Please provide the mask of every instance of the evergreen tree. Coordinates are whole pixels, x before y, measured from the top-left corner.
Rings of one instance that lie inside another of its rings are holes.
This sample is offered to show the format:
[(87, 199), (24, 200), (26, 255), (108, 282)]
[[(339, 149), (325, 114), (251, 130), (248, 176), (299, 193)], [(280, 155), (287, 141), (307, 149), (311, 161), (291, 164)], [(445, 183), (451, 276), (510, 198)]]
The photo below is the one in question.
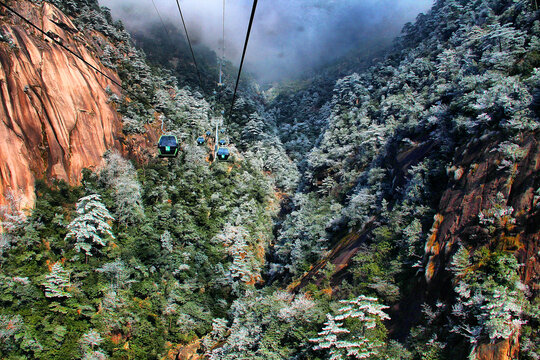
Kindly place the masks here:
[[(524, 292), (526, 288), (519, 280), (518, 264), (515, 258), (510, 255), (495, 254), (491, 256), (486, 256), (486, 262), (485, 267), (481, 267), (472, 271), (472, 264), (467, 251), (462, 247), (456, 254), (452, 262), (452, 266), (457, 282), (455, 289), (458, 298), (452, 309), (452, 314), (455, 319), (454, 325), (451, 331), (460, 334), (469, 340), (471, 347), (471, 356), (475, 354), (477, 345), (483, 341), (494, 341), (502, 339), (508, 339), (518, 333), (522, 326), (526, 322), (523, 318), (526, 310)], [(482, 250), (485, 256), (487, 251)]]
[(45, 296), (49, 298), (56, 298), (71, 297), (71, 294), (66, 290), (71, 286), (70, 281), (70, 273), (66, 270), (65, 270), (60, 262), (56, 262), (51, 268), (50, 273), (45, 276), (46, 280), (43, 284), (45, 288)]
[(99, 251), (98, 248), (106, 246), (110, 238), (115, 238), (112, 232), (111, 226), (106, 222), (114, 219), (101, 201), (101, 197), (96, 194), (92, 194), (79, 199), (76, 210), (77, 214), (75, 218), (68, 226), (69, 231), (66, 236), (66, 239), (75, 239), (75, 250), (78, 252), (84, 251), (87, 256), (92, 256), (92, 252)]
[(101, 267), (95, 270), (96, 272), (106, 274), (109, 278), (111, 282), (112, 289), (125, 288), (134, 281), (129, 279), (132, 273), (132, 269), (126, 266), (122, 260), (117, 259), (113, 262), (110, 262), (105, 264)]
[(117, 152), (112, 152), (105, 156), (106, 163), (99, 175), (101, 181), (113, 190), (114, 206), (114, 210), (115, 218), (121, 223), (127, 225), (139, 223), (144, 218), (144, 211), (142, 205), (141, 185), (137, 179), (136, 172), (133, 166), (129, 161), (125, 159)]
[(242, 288), (241, 284), (248, 284), (252, 285), (260, 279), (260, 264), (253, 254), (253, 250), (250, 246), (250, 236), (247, 230), (242, 226), (235, 226), (227, 225), (222, 233), (215, 238), (224, 245), (228, 254), (232, 261), (226, 274), (228, 280), (236, 291)]
[(80, 346), (83, 353), (82, 360), (106, 360), (108, 357), (99, 349), (99, 345), (103, 342), (103, 339), (99, 333), (93, 329), (83, 335), (79, 341)]
[[(380, 321), (390, 319), (390, 318), (383, 310), (388, 308), (388, 306), (377, 304), (377, 299), (361, 295), (357, 298), (349, 301), (345, 300), (339, 302), (346, 305), (338, 310), (338, 316), (333, 316), (327, 313), (327, 320), (324, 324), (325, 326), (319, 334), (318, 338), (310, 339), (310, 341), (316, 343), (314, 349), (329, 349), (330, 360), (343, 360), (352, 357), (359, 359), (369, 358), (378, 354), (379, 348), (385, 344), (368, 332), (370, 329), (374, 329)], [(335, 321), (346, 321), (350, 319), (357, 319), (360, 323), (360, 328), (353, 332), (345, 327), (342, 322)]]

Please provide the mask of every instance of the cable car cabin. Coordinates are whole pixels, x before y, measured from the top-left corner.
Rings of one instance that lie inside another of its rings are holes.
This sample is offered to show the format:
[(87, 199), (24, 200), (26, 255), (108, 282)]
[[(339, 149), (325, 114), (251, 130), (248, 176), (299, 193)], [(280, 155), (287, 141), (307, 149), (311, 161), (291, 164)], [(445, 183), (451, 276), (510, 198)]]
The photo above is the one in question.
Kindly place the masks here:
[(221, 129), (220, 131), (222, 134), (225, 133), (225, 129)]
[(176, 136), (172, 135), (162, 135), (160, 138), (158, 143), (159, 157), (176, 157), (178, 153), (178, 142)]
[(218, 150), (216, 155), (218, 160), (221, 161), (227, 161), (230, 155), (230, 153), (228, 149), (224, 147), (220, 147)]
[(209, 129), (206, 133), (206, 136), (211, 136), (212, 133)]
[(221, 139), (220, 141), (219, 139), (219, 144), (222, 146), (227, 144), (225, 143), (227, 143), (225, 139)]
[(200, 136), (202, 137), (198, 137), (196, 141), (197, 143), (197, 145), (202, 145), (206, 142), (205, 141), (204, 137)]

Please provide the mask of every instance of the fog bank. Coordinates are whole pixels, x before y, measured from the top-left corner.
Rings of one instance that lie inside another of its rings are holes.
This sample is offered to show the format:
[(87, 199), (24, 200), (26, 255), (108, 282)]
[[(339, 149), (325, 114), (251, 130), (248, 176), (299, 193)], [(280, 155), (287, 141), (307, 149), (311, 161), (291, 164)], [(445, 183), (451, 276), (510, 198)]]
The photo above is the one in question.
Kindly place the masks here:
[[(275, 80), (309, 70), (335, 59), (353, 49), (367, 50), (372, 47), (387, 44), (400, 33), (402, 26), (409, 21), (413, 21), (419, 13), (427, 11), (434, 0), (261, 0), (259, 2), (246, 58), (246, 70), (253, 72), (262, 81)], [(223, 0), (181, 0), (182, 9), (192, 41), (196, 44), (202, 43), (221, 54), (223, 5)], [(227, 0), (225, 11), (225, 57), (235, 65), (239, 64), (252, 5), (252, 0)], [(160, 20), (151, 0), (100, 0), (100, 5), (109, 7), (114, 17), (122, 20), (128, 30), (144, 31), (150, 24), (154, 24)], [(175, 0), (154, 0), (159, 13), (165, 22), (177, 24), (180, 31), (181, 22)]]

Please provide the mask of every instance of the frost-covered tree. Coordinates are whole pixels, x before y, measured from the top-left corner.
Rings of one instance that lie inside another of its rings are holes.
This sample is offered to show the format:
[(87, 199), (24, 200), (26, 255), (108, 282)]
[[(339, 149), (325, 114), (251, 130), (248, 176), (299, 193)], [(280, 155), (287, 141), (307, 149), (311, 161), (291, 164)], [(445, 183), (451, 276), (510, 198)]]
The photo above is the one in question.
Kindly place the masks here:
[(370, 214), (374, 209), (375, 206), (376, 196), (372, 194), (368, 188), (362, 188), (354, 195), (352, 197), (346, 209), (344, 209), (344, 212), (348, 218), (350, 226), (354, 227), (358, 227), (364, 225), (367, 221)]
[(39, 358), (39, 354), (43, 349), (43, 347), (34, 337), (30, 336), (23, 318), (21, 315), (0, 315), (0, 352), (2, 355), (7, 354), (14, 354), (17, 349), (20, 348), (24, 349), (27, 353), (32, 354), (34, 358)]
[(11, 191), (7, 191), (5, 195), (6, 205), (0, 205), (0, 262), (4, 253), (8, 251), (17, 239), (17, 233), (23, 229), (27, 221), (27, 216), (21, 209), (21, 197), (16, 195)]
[(92, 251), (97, 252), (99, 248), (106, 246), (110, 238), (114, 239), (112, 228), (107, 222), (114, 219), (105, 206), (101, 201), (101, 197), (96, 194), (92, 194), (79, 199), (76, 210), (77, 214), (75, 218), (68, 226), (69, 231), (66, 236), (66, 239), (75, 239), (75, 250), (78, 252), (84, 251), (87, 256), (92, 256)]
[(496, 197), (495, 203), (493, 203), (491, 207), (486, 209), (483, 209), (478, 215), (479, 224), (488, 230), (490, 234), (494, 233), (498, 230), (502, 229), (511, 224), (515, 224), (516, 220), (513, 216), (514, 211), (513, 207), (506, 204), (507, 200), (503, 194), (499, 192)]
[(114, 213), (115, 217), (120, 223), (128, 225), (138, 223), (144, 216), (144, 212), (142, 204), (141, 190), (141, 186), (137, 178), (137, 175), (132, 163), (125, 159), (118, 152), (110, 152), (105, 157), (106, 163), (99, 175), (100, 180), (113, 190), (113, 195), (115, 202)]
[(3, 230), (2, 233), (6, 232), (13, 232), (23, 227), (27, 219), (27, 217), (23, 210), (21, 210), (21, 206), (22, 198), (18, 196), (11, 191), (7, 191), (5, 195), (6, 205), (0, 205), (0, 225)]
[(100, 307), (101, 311), (96, 315), (95, 319), (110, 331), (121, 331), (127, 326), (136, 322), (137, 320), (137, 314), (128, 308), (128, 295), (129, 293), (123, 290), (111, 287), (103, 289), (104, 295), (101, 300)]
[(263, 141), (259, 141), (250, 145), (249, 149), (246, 153), (246, 158), (249, 159), (250, 163), (260, 170), (271, 174), (271, 179), (274, 183), (274, 186), (287, 193), (293, 190), (297, 185), (299, 174), (296, 164), (288, 157), (278, 137)]
[[(334, 316), (327, 314), (327, 320), (322, 331), (318, 333), (319, 337), (311, 339), (309, 341), (315, 343), (314, 349), (318, 350), (327, 349), (330, 355), (329, 360), (340, 360), (355, 357), (353, 358), (362, 359), (369, 358), (378, 354), (379, 348), (385, 344), (369, 332), (375, 328), (380, 321), (391, 319), (383, 310), (388, 308), (388, 306), (377, 304), (377, 298), (366, 297), (362, 295), (357, 298), (352, 300), (342, 300), (339, 302), (346, 305), (338, 310), (338, 314)], [(345, 327), (343, 321), (355, 319), (361, 324), (354, 330), (350, 330)]]
[(126, 266), (122, 260), (117, 259), (113, 262), (110, 262), (105, 264), (101, 267), (95, 270), (96, 272), (105, 274), (111, 281), (111, 285), (113, 289), (121, 288), (125, 288), (134, 281), (129, 279), (133, 270)]
[(256, 113), (251, 115), (249, 121), (245, 126), (242, 131), (242, 137), (244, 141), (249, 142), (258, 140), (262, 139), (265, 132), (265, 126), (264, 122), (262, 118), (259, 114)]
[(328, 231), (333, 225), (335, 221), (341, 217), (341, 213), (342, 207), (339, 203), (325, 199), (320, 199), (313, 194), (308, 195), (299, 193), (294, 196), (294, 210), (286, 219), (278, 236), (278, 242), (275, 248), (279, 261), (283, 264), (284, 268), (295, 274), (301, 273), (313, 262), (317, 260), (320, 256), (328, 247)]
[(42, 284), (45, 288), (45, 296), (49, 298), (58, 298), (71, 297), (71, 294), (66, 290), (71, 286), (70, 279), (70, 272), (64, 269), (60, 262), (56, 262), (51, 268), (50, 273), (45, 276), (46, 281)]
[(24, 321), (22, 316), (18, 315), (12, 316), (4, 315), (0, 315), (0, 344), (3, 344), (2, 349), (8, 350), (6, 345), (9, 343), (11, 337), (12, 338), (19, 332), (24, 329)]
[(215, 241), (221, 243), (225, 248), (227, 253), (231, 259), (231, 263), (226, 274), (228, 280), (233, 287), (238, 290), (238, 284), (253, 284), (260, 279), (260, 263), (255, 257), (253, 253), (253, 249), (250, 245), (250, 236), (247, 230), (241, 226), (226, 225), (222, 233), (217, 235)]
[(89, 351), (84, 353), (82, 359), (83, 360), (104, 360), (108, 359), (107, 355), (103, 352), (99, 350), (91, 350)]
[(507, 169), (511, 170), (513, 172), (516, 170), (512, 168), (527, 155), (527, 150), (522, 148), (517, 144), (513, 143), (509, 141), (504, 141), (495, 149), (491, 152), (499, 152), (503, 157), (502, 161), (498, 166), (498, 170)]
[(455, 324), (452, 331), (461, 335), (468, 339), (471, 345), (471, 354), (475, 353), (477, 345), (482, 342), (489, 342), (504, 339), (508, 339), (518, 333), (525, 321), (523, 317), (526, 309), (525, 294), (527, 287), (520, 282), (519, 273), (519, 264), (513, 255), (496, 254), (487, 258), (486, 268), (473, 269), (470, 256), (466, 249), (461, 247), (456, 254), (452, 262), (452, 268), (456, 278), (456, 286), (457, 300), (452, 309), (452, 314), (455, 320)]
[(336, 323), (334, 318), (331, 315), (327, 314), (327, 320), (324, 324), (323, 330), (317, 334), (321, 337), (319, 338), (310, 339), (311, 342), (318, 343), (314, 348), (315, 350), (330, 349), (330, 360), (341, 360), (353, 355), (354, 351), (363, 345), (363, 341), (354, 342), (348, 341), (338, 340), (338, 336), (345, 334), (350, 334), (349, 330), (343, 327), (343, 323)]
[(225, 339), (227, 331), (227, 320), (221, 318), (213, 319), (212, 326), (212, 331), (204, 338), (202, 342), (208, 356), (217, 344)]
[(160, 239), (162, 248), (168, 252), (169, 253), (171, 253), (173, 250), (172, 238), (170, 232), (166, 230), (165, 230), (161, 236)]
[(473, 26), (468, 33), (468, 40), (466, 43), (467, 46), (475, 48), (477, 52), (481, 52), (481, 62), (498, 70), (504, 70), (508, 71), (518, 56), (526, 52), (524, 45), (525, 43), (525, 33), (516, 29), (509, 24), (504, 24), (496, 23), (483, 26)]
[(403, 240), (402, 245), (405, 250), (406, 254), (410, 257), (420, 257), (418, 248), (422, 245), (420, 240), (422, 239), (422, 226), (420, 221), (415, 218), (410, 224), (403, 229)]
[(79, 344), (83, 353), (82, 360), (104, 360), (108, 358), (99, 348), (99, 346), (104, 340), (98, 332), (93, 329), (84, 334), (79, 341)]
[[(300, 356), (297, 352), (306, 341), (305, 334), (322, 315), (316, 307), (316, 302), (303, 295), (296, 296), (284, 291), (280, 291), (270, 294), (248, 290), (243, 297), (236, 300), (230, 307), (230, 320), (218, 319), (214, 322), (214, 329), (207, 339), (203, 341), (208, 358), (214, 360), (238, 359), (275, 360)], [(295, 348), (290, 348), (286, 344), (296, 340)]]

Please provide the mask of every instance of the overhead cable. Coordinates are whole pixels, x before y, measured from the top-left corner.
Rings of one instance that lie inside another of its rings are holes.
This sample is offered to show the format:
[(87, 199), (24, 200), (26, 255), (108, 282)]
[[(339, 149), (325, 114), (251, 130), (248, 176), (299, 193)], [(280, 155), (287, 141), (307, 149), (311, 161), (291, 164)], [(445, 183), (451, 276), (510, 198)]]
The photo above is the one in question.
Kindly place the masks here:
[(254, 0), (250, 19), (246, 37), (241, 61), (235, 87), (231, 104), (230, 113), (231, 115), (233, 110), (233, 109), (239, 83), (242, 70), (245, 57), (248, 44), (251, 30), (255, 14), (258, 1), (259, 0)]
[(221, 57), (219, 63), (219, 86), (223, 85), (222, 81), (223, 69), (223, 64), (225, 57), (225, 6), (225, 0), (223, 0), (223, 5), (222, 26), (222, 52)]
[(156, 5), (154, 0), (151, 0), (154, 8), (160, 20), (166, 35), (168, 39), (171, 44), (173, 43), (166, 26), (164, 21)]
[(192, 56), (196, 70), (199, 82), (202, 90), (203, 88), (201, 77), (197, 63), (192, 46), (191, 42), (185, 22), (183, 14), (181, 8), (179, 0), (176, 0), (177, 5), (181, 18), (182, 22), (185, 32), (188, 43)]

